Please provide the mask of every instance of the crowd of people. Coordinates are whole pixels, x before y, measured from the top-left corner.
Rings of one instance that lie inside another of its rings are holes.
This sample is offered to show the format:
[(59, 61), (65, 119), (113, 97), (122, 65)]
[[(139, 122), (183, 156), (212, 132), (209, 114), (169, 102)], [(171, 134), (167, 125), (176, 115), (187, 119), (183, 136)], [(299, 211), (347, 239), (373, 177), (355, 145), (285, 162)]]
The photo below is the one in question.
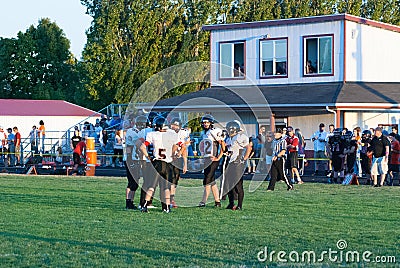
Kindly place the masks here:
[[(314, 175), (325, 175), (329, 177), (328, 182), (333, 183), (358, 183), (358, 178), (365, 176), (367, 184), (371, 184), (376, 187), (380, 187), (386, 184), (393, 185), (394, 181), (398, 179), (400, 154), (400, 150), (398, 129), (396, 125), (392, 126), (392, 132), (388, 133), (381, 125), (374, 129), (369, 129), (363, 130), (359, 127), (355, 127), (352, 132), (346, 128), (336, 130), (333, 124), (329, 125), (329, 130), (325, 132), (325, 126), (322, 122), (319, 126), (319, 130), (314, 133), (311, 139), (314, 143), (314, 152), (315, 170)], [(324, 173), (320, 174), (322, 165)]]
[[(5, 132), (4, 129), (1, 125), (0, 127), (0, 165), (4, 165), (6, 167), (22, 166), (23, 164), (21, 152), (22, 141), (21, 134), (16, 126), (7, 128)], [(44, 123), (42, 120), (39, 122), (40, 126), (37, 130), (35, 125), (30, 133), (30, 139), (32, 146), (31, 150), (37, 152), (40, 144), (44, 144), (45, 134), (45, 130)]]

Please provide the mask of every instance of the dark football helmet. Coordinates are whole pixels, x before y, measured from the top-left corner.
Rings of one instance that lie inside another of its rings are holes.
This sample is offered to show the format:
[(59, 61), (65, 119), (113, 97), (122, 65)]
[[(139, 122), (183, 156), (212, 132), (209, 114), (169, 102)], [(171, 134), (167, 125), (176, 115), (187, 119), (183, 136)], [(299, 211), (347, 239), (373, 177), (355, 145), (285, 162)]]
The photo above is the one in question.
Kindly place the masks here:
[(204, 127), (203, 123), (206, 122), (210, 122), (210, 128), (212, 127), (215, 121), (214, 117), (212, 115), (208, 114), (205, 115), (201, 118), (201, 122), (203, 129)]
[(147, 116), (148, 122), (148, 127), (152, 127), (153, 125), (154, 120), (156, 117), (160, 117), (159, 116), (157, 112), (152, 112), (154, 111), (150, 112)]
[(372, 132), (369, 130), (364, 130), (362, 133), (362, 137), (371, 138), (372, 136)]
[(167, 128), (167, 123), (165, 118), (160, 116), (153, 119), (153, 127), (155, 131), (159, 131)]
[(143, 115), (139, 115), (141, 116), (137, 116), (135, 120), (135, 124), (137, 129), (141, 130), (149, 126), (150, 123), (147, 117)]
[(237, 121), (231, 121), (227, 123), (226, 127), (227, 133), (228, 131), (229, 136), (233, 136), (240, 132), (241, 131), (240, 127), (240, 123)]

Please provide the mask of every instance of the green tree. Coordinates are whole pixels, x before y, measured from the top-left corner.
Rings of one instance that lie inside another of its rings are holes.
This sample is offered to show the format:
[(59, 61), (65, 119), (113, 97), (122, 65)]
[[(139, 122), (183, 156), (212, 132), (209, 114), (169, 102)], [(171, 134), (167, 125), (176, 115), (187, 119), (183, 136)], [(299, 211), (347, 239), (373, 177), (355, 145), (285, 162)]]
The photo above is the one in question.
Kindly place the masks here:
[(76, 62), (69, 50), (70, 44), (64, 33), (56, 24), (46, 18), (39, 20), (38, 27), (30, 26), (25, 33), (19, 31), (17, 38), (5, 39), (0, 39), (0, 79), (2, 95), (8, 98), (47, 99), (62, 99), (75, 102), (75, 96), (81, 92), (79, 81), (79, 75), (76, 69)]

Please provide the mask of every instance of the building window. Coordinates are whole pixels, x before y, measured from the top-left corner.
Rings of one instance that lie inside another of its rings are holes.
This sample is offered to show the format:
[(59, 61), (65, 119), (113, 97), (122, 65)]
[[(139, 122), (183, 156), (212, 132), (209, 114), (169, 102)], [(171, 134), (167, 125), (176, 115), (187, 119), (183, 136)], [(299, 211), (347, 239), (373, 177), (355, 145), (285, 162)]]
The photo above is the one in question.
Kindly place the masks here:
[(304, 75), (333, 75), (333, 35), (328, 36), (304, 37), (304, 51), (305, 59), (304, 57), (305, 67)]
[(260, 40), (260, 65), (261, 77), (281, 77), (279, 76), (287, 77), (287, 39), (277, 39), (273, 40)]
[(233, 42), (231, 43), (220, 43), (220, 78), (239, 78), (244, 79), (245, 69), (245, 42)]

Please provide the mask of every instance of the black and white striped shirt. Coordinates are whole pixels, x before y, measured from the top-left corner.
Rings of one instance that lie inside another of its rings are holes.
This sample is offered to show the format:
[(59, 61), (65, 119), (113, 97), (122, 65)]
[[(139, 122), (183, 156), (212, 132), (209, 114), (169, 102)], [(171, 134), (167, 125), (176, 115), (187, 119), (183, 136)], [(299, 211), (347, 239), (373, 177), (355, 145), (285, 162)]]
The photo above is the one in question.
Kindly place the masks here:
[(278, 156), (278, 155), (282, 150), (286, 150), (287, 146), (287, 144), (286, 140), (282, 137), (279, 139), (274, 139), (272, 143), (273, 155), (274, 156)]

